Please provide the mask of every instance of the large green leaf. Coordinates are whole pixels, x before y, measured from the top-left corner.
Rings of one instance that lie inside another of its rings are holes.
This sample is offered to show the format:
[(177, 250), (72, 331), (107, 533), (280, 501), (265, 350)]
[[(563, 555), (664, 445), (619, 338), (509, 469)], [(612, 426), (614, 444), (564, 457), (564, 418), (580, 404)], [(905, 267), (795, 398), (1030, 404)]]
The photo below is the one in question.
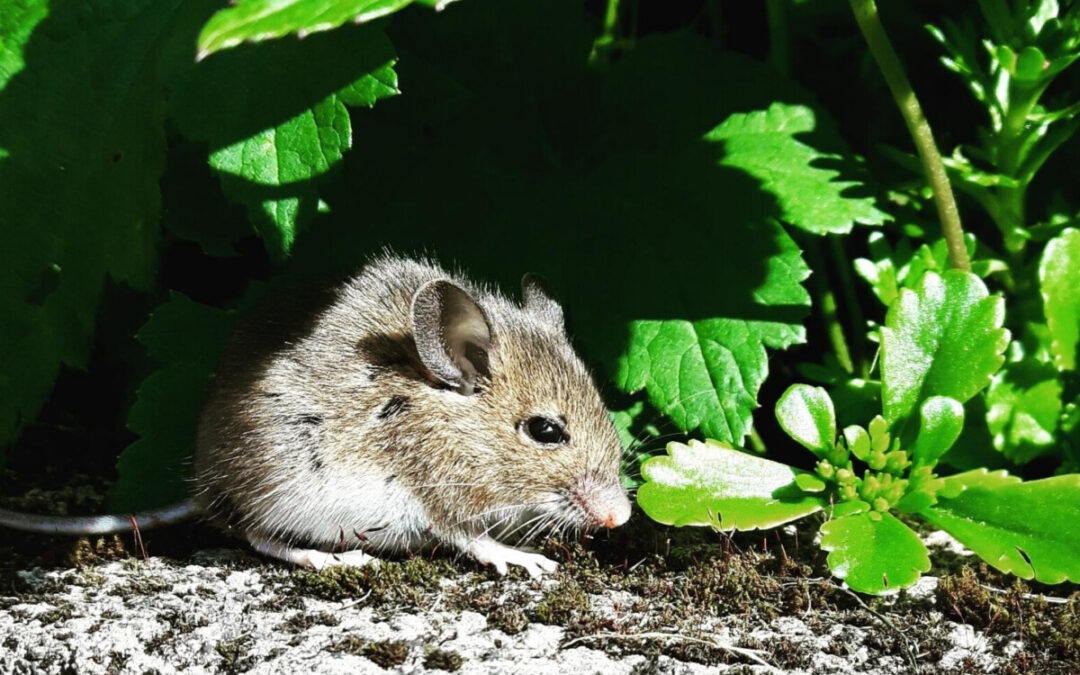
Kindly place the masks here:
[(885, 417), (894, 428), (902, 428), (924, 400), (932, 396), (945, 396), (964, 403), (987, 385), (1004, 360), (1003, 353), (1009, 338), (1008, 330), (1003, 329), (1004, 305), (1002, 298), (989, 295), (984, 283), (972, 273), (959, 270), (948, 270), (943, 276), (927, 271), (914, 291), (905, 288), (887, 312), (886, 324), (881, 331), (881, 359), (883, 410)]
[(1050, 348), (1055, 366), (1061, 370), (1075, 370), (1077, 366), (1078, 350), (1080, 343), (1080, 230), (1068, 227), (1058, 236), (1048, 242), (1041, 258), (1039, 268), (1040, 288), (1051, 339)]
[[(802, 334), (788, 327), (733, 319), (707, 319), (695, 322), (680, 320), (656, 321), (635, 321), (630, 324), (630, 342), (625, 356), (620, 361), (615, 383), (626, 392), (634, 392), (645, 389), (652, 403), (684, 430), (700, 429), (707, 437), (739, 443), (750, 432), (752, 410), (757, 407), (756, 395), (768, 372), (766, 347), (783, 348), (801, 340)], [(801, 287), (796, 284), (791, 287), (793, 304), (802, 302), (805, 297)], [(793, 266), (801, 272), (804, 268), (795, 251), (788, 258)]]
[(362, 23), (393, 13), (408, 5), (413, 0), (240, 0), (217, 12), (206, 24), (198, 38), (200, 59), (213, 52), (235, 46), (245, 41), (258, 41), (276, 38), (292, 33), (303, 37), (307, 34), (334, 29), (347, 22)]
[(1053, 366), (1029, 358), (1007, 365), (995, 375), (986, 394), (987, 413), (986, 418), (988, 428), (993, 437), (993, 447), (1016, 464), (1023, 464), (1043, 455), (1054, 451), (1057, 442), (1056, 432), (1062, 408), (1062, 384)]
[(884, 222), (888, 216), (876, 208), (873, 198), (842, 196), (843, 192), (859, 186), (858, 182), (838, 180), (840, 172), (811, 165), (824, 159), (839, 160), (841, 155), (824, 153), (794, 138), (798, 134), (814, 131), (816, 124), (813, 111), (808, 107), (775, 103), (765, 110), (733, 115), (706, 135), (706, 141), (723, 144), (721, 164), (741, 169), (760, 180), (764, 189), (777, 196), (784, 221), (816, 234), (849, 232), (856, 223), (878, 225)]
[(95, 3), (6, 2), (0, 12), (0, 305), (5, 310), (0, 326), (0, 447), (13, 440), (22, 424), (34, 418), (62, 364), (82, 368), (88, 356), (99, 298), (107, 276), (140, 289), (148, 288), (154, 277), (160, 201), (158, 182), (164, 165), (164, 97), (156, 63), (162, 37), (170, 32), (180, 3), (174, 0), (105, 0)]
[(250, 219), (273, 257), (282, 258), (289, 254), (299, 229), (315, 215), (319, 199), (315, 180), (337, 165), (352, 142), (352, 127), (346, 105), (370, 107), (379, 100), (398, 93), (394, 49), (382, 31), (375, 26), (349, 28), (308, 38), (301, 43), (281, 42), (245, 47), (211, 58), (181, 76), (174, 114), (182, 131), (191, 139), (205, 142), (211, 147), (210, 166), (221, 175), (222, 187), (229, 198), (246, 206)]
[(1080, 581), (1080, 475), (1072, 474), (1026, 482), (1005, 473), (978, 470), (946, 477), (944, 488), (938, 492), (938, 503), (919, 513), (931, 524), (946, 531), (997, 569), (1028, 579), (1034, 579), (1046, 583), (1058, 583), (1065, 580)]
[[(411, 252), (422, 244), (442, 257), (505, 287), (516, 287), (524, 270), (546, 275), (566, 306), (568, 329), (586, 357), (617, 373), (627, 391), (645, 390), (651, 402), (683, 426), (735, 441), (746, 435), (760, 384), (767, 373), (769, 351), (802, 341), (809, 296), (801, 284), (808, 272), (797, 246), (777, 220), (786, 218), (775, 195), (745, 171), (722, 164), (725, 144), (704, 141), (705, 134), (736, 112), (766, 108), (775, 100), (802, 102), (810, 98), (757, 62), (716, 49), (692, 34), (666, 35), (647, 39), (601, 74), (587, 68), (594, 33), (578, 4), (523, 1), (510, 4), (481, 0), (455, 4), (440, 14), (404, 11), (386, 28), (402, 58), (396, 68), (409, 93), (354, 114), (354, 161), (346, 161), (338, 190), (321, 194), (331, 211), (296, 242), (296, 268), (312, 275), (348, 273), (369, 253), (384, 245)], [(827, 117), (818, 115), (818, 129), (805, 142), (830, 149)], [(641, 82), (667, 78), (665, 97), (641, 97)]]
[(651, 458), (642, 465), (642, 474), (646, 482), (638, 490), (638, 503), (651, 518), (665, 524), (709, 526), (724, 530), (743, 530), (774, 527), (822, 510), (827, 504), (823, 498), (802, 493), (794, 487), (795, 477), (804, 473), (785, 465), (735, 450), (730, 445), (714, 441), (703, 442), (692, 440), (688, 444), (674, 443), (668, 444), (668, 454)]
[(149, 375), (139, 387), (137, 400), (129, 412), (128, 427), (141, 437), (123, 450), (118, 462), (118, 479), (109, 496), (109, 507), (122, 512), (163, 505), (187, 497), (190, 487), (190, 461), (199, 415), (220, 354), (232, 324), (232, 313), (197, 303), (178, 293), (173, 293), (170, 298), (156, 309), (137, 336), (150, 355), (161, 367)]
[(843, 579), (851, 589), (865, 593), (880, 594), (913, 585), (931, 566), (926, 546), (913, 531), (889, 513), (880, 513), (871, 511), (837, 518), (822, 525), (821, 547), (829, 553), (827, 561), (832, 573)]

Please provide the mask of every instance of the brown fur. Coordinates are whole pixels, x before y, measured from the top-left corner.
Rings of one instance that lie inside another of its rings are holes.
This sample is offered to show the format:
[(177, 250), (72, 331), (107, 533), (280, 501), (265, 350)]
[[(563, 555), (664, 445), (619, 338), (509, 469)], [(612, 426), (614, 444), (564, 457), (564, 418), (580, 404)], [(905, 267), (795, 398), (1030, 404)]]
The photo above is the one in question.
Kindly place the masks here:
[[(240, 533), (323, 547), (335, 546), (328, 533), (340, 531), (383, 549), (411, 547), (416, 539), (402, 534), (380, 538), (367, 535), (394, 523), (397, 513), (378, 511), (386, 522), (312, 522), (333, 511), (317, 502), (349, 494), (354, 479), (356, 500), (380, 499), (381, 490), (403, 490), (423, 506), (416, 529), (424, 525), (437, 541), (481, 532), (497, 519), (491, 514), (524, 517), (552, 498), (562, 499), (551, 520), (574, 527), (595, 525), (586, 509), (608, 508), (587, 502), (600, 486), (610, 496), (618, 493), (620, 445), (591, 377), (571, 347), (552, 307), (522, 306), (431, 263), (386, 256), (369, 263), (360, 274), (335, 291), (308, 320), (281, 320), (290, 310), (265, 312), (245, 322), (230, 341), (214, 391), (201, 417), (196, 455), (197, 499), (204, 512)], [(483, 311), (491, 327), (490, 376), (480, 377), (475, 394), (464, 395), (437, 380), (424, 366), (413, 339), (410, 304), (416, 289), (435, 279), (449, 279), (468, 292)], [(564, 419), (571, 441), (559, 448), (540, 447), (522, 434), (518, 424), (537, 414)], [(296, 503), (294, 518), (284, 518), (267, 505), (286, 497)]]

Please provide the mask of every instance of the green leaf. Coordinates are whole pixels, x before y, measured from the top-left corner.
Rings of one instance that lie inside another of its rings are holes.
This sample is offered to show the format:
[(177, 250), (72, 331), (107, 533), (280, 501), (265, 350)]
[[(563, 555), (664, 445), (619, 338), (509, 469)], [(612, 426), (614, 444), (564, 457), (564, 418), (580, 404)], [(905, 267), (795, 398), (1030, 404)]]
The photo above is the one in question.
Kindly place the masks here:
[[(376, 26), (353, 27), (308, 38), (301, 43), (280, 42), (235, 50), (202, 63), (181, 77), (174, 114), (180, 127), (187, 137), (210, 144), (210, 166), (220, 174), (223, 191), (230, 199), (245, 206), (257, 233), (262, 237), (270, 255), (279, 260), (289, 255), (300, 228), (314, 217), (320, 200), (315, 181), (339, 164), (352, 142), (352, 131), (347, 105), (370, 107), (379, 100), (398, 93), (394, 49), (382, 31)], [(237, 80), (245, 83), (245, 87), (235, 87)]]
[(836, 420), (832, 400), (823, 388), (800, 384), (789, 386), (776, 404), (776, 418), (780, 425), (788, 435), (819, 457), (826, 457), (834, 447), (836, 436)]
[(1058, 420), (1063, 408), (1062, 396), (1063, 390), (1056, 370), (1051, 366), (1029, 358), (1007, 365), (994, 376), (986, 395), (987, 412), (986, 419), (989, 431), (992, 435), (994, 448), (1016, 464), (1024, 464), (1055, 449)]
[(0, 305), (5, 310), (0, 326), (0, 353), (5, 354), (0, 383), (0, 448), (14, 439), (23, 424), (33, 419), (49, 393), (62, 364), (82, 369), (89, 355), (99, 299), (107, 277), (144, 291), (152, 285), (156, 264), (160, 202), (159, 180), (165, 163), (164, 96), (156, 65), (162, 36), (170, 33), (179, 4), (176, 0), (105, 0), (95, 3), (5, 2), (0, 13)]
[(138, 439), (123, 450), (118, 461), (118, 479), (109, 495), (109, 508), (126, 512), (163, 505), (188, 497), (190, 462), (199, 415), (220, 355), (232, 325), (232, 313), (197, 303), (178, 293), (173, 293), (168, 300), (156, 309), (137, 336), (161, 367), (146, 377), (139, 388), (137, 398), (128, 415), (128, 428), (139, 435)]
[(927, 271), (914, 291), (905, 289), (887, 313), (886, 324), (881, 330), (881, 360), (883, 413), (893, 428), (902, 428), (922, 401), (932, 396), (947, 396), (964, 403), (987, 385), (992, 375), (1004, 361), (1003, 352), (1008, 343), (1010, 333), (1002, 328), (1005, 302), (999, 297), (989, 295), (984, 284), (976, 275), (960, 270), (948, 270), (943, 276)]
[(724, 154), (721, 164), (742, 169), (762, 182), (763, 188), (774, 194), (780, 203), (783, 220), (814, 234), (849, 233), (855, 223), (879, 225), (887, 220), (887, 215), (877, 209), (872, 198), (843, 197), (842, 193), (860, 185), (853, 181), (840, 181), (838, 171), (810, 166), (823, 159), (841, 159), (839, 155), (822, 153), (812, 147), (794, 139), (795, 135), (815, 130), (814, 112), (805, 106), (775, 103), (766, 110), (733, 115), (706, 135), (705, 141), (723, 144)]
[(757, 393), (768, 372), (765, 345), (783, 348), (797, 341), (788, 330), (760, 323), (726, 319), (709, 319), (700, 321), (637, 321), (630, 324), (630, 342), (626, 355), (620, 360), (616, 380), (617, 386), (631, 394), (645, 388), (652, 404), (672, 419), (679, 428), (688, 431), (700, 428), (707, 437), (739, 443), (750, 431)]
[(347, 22), (362, 23), (393, 13), (410, 4), (411, 0), (240, 0), (231, 6), (216, 13), (205, 25), (198, 38), (199, 59), (217, 51), (233, 47), (245, 41), (261, 41), (280, 37), (292, 33), (302, 37), (312, 33), (334, 29)]
[(933, 466), (953, 446), (963, 429), (964, 421), (964, 408), (958, 401), (944, 396), (935, 396), (925, 400), (920, 409), (920, 424), (918, 434), (909, 451), (915, 466)]
[(795, 477), (803, 473), (788, 466), (735, 450), (724, 442), (691, 440), (689, 444), (675, 443), (668, 444), (668, 455), (653, 457), (642, 465), (642, 474), (646, 481), (638, 490), (638, 502), (650, 517), (664, 524), (708, 526), (723, 530), (741, 530), (770, 528), (811, 514), (824, 508), (826, 503), (822, 498), (804, 494), (792, 489)]
[(919, 513), (931, 524), (946, 531), (997, 569), (1028, 579), (1035, 579), (1044, 583), (1058, 583), (1065, 580), (1080, 581), (1080, 475), (1072, 474), (1026, 482), (1002, 472), (979, 470), (945, 478), (946, 487), (938, 493), (939, 503)]
[(889, 513), (868, 512), (830, 520), (822, 525), (821, 547), (829, 553), (827, 561), (832, 573), (842, 579), (854, 590), (866, 593), (881, 594), (915, 584), (923, 572), (930, 570), (930, 561), (926, 547), (913, 531)]
[(1076, 370), (1080, 342), (1080, 229), (1068, 228), (1046, 244), (1039, 266), (1039, 278), (1045, 313), (1051, 336), (1050, 350), (1053, 356), (1054, 365), (1060, 370)]
[[(651, 404), (673, 417), (678, 427), (733, 441), (746, 437), (760, 386), (768, 371), (769, 351), (802, 342), (809, 297), (801, 283), (808, 273), (797, 245), (776, 219), (783, 216), (774, 195), (744, 171), (722, 164), (724, 146), (701, 138), (733, 113), (766, 108), (775, 100), (806, 102), (810, 97), (752, 59), (719, 50), (703, 39), (685, 33), (647, 37), (603, 72), (590, 69), (586, 60), (596, 34), (580, 3), (480, 2), (458, 3), (445, 13), (401, 12), (386, 29), (401, 53), (412, 55), (396, 66), (403, 82), (417, 83), (391, 106), (378, 106), (352, 129), (363, 159), (344, 162), (341, 180), (322, 196), (333, 210), (297, 240), (293, 263), (311, 275), (350, 274), (358, 261), (384, 245), (409, 252), (425, 241), (444, 259), (483, 273), (506, 288), (516, 286), (524, 269), (545, 275), (568, 307), (568, 329), (586, 357), (606, 368), (627, 392), (645, 391)], [(828, 117), (817, 114), (814, 147), (831, 148)], [(641, 97), (642, 81), (667, 81), (665, 97)], [(461, 231), (484, 232), (482, 237), (457, 237)]]

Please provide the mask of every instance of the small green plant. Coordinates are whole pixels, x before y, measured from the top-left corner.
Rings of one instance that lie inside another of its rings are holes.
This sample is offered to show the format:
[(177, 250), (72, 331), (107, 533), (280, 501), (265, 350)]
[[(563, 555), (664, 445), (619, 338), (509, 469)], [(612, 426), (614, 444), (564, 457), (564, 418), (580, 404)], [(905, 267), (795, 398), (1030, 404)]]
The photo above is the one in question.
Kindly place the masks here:
[(1080, 521), (1076, 517), (1080, 496), (1080, 475), (1073, 474), (1027, 482), (1003, 472), (979, 469), (942, 478), (935, 474), (935, 467), (964, 429), (964, 403), (985, 388), (1001, 365), (1010, 334), (1003, 327), (1003, 299), (989, 295), (983, 282), (973, 273), (953, 269), (941, 275), (927, 271), (915, 289), (902, 289), (890, 308), (881, 335), (882, 411), (864, 426), (850, 425), (838, 433), (834, 403), (824, 388), (793, 384), (778, 400), (775, 416), (786, 433), (818, 458), (811, 472), (741, 452), (725, 442), (670, 443), (667, 455), (646, 460), (641, 469), (646, 482), (639, 490), (639, 504), (657, 521), (678, 525), (707, 525), (719, 530), (743, 530), (773, 527), (823, 511), (828, 518), (820, 529), (830, 568), (853, 589), (873, 594), (910, 586), (931, 567), (925, 544), (898, 516), (921, 519), (953, 535), (999, 570), (1048, 583), (1080, 579)]

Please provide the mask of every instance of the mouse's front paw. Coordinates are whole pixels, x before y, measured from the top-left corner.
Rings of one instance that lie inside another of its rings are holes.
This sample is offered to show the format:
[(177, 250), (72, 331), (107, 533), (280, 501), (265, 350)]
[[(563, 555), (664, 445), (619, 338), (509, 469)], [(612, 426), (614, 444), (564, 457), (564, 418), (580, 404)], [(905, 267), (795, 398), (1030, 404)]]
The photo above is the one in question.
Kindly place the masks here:
[(481, 538), (471, 542), (468, 547), (468, 551), (479, 563), (492, 565), (500, 575), (505, 575), (509, 565), (521, 566), (534, 579), (540, 578), (544, 573), (552, 573), (558, 568), (558, 563), (540, 554), (525, 551), (501, 544), (491, 538)]

